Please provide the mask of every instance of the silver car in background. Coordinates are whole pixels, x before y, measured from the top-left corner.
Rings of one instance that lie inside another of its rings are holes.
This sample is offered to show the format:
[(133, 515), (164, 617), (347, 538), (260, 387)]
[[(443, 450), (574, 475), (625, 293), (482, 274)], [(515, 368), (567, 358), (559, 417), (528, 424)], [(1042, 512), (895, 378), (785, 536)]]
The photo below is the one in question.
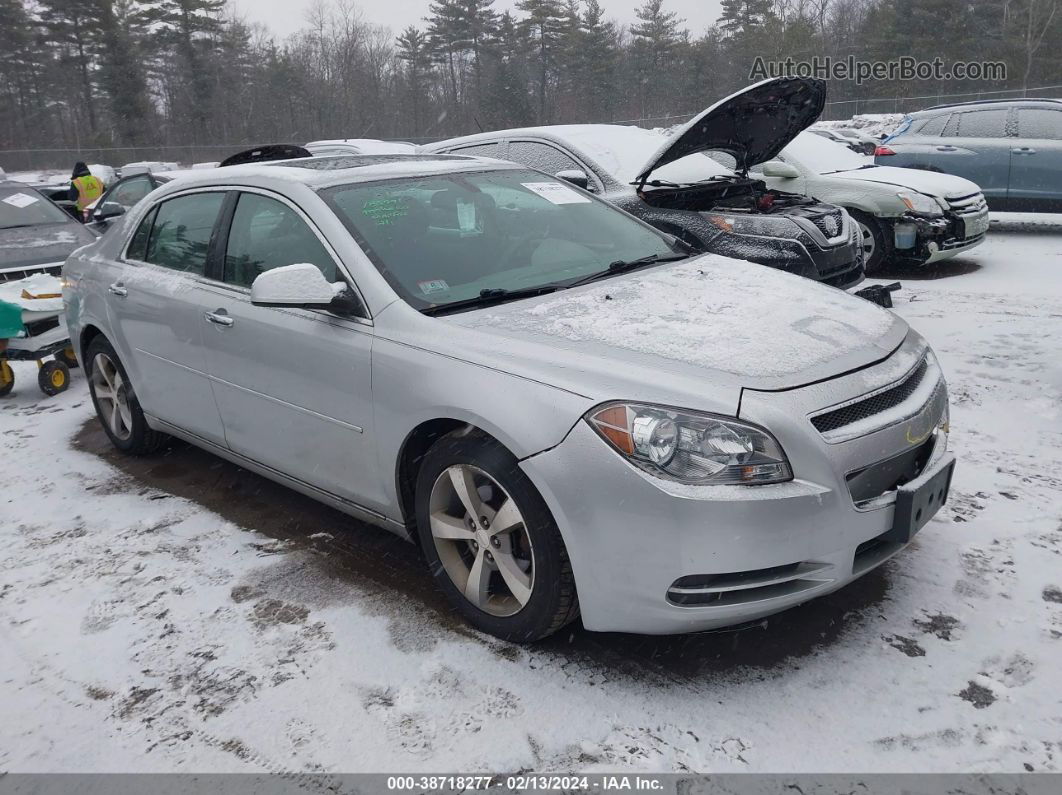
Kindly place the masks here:
[(892, 312), (809, 280), (714, 255), (693, 256), (674, 239), (557, 178), (508, 163), (467, 157), (394, 155), (323, 158), (212, 170), (169, 182), (124, 215), (102, 239), (71, 256), (64, 269), (68, 321), (103, 428), (119, 450), (144, 455), (176, 436), (348, 513), (418, 542), (437, 583), (461, 614), (477, 629), (519, 642), (545, 637), (579, 616), (590, 630), (677, 633), (728, 625), (768, 615), (842, 587), (900, 551), (946, 500), (954, 459), (947, 451), (948, 396), (939, 364), (924, 340)]

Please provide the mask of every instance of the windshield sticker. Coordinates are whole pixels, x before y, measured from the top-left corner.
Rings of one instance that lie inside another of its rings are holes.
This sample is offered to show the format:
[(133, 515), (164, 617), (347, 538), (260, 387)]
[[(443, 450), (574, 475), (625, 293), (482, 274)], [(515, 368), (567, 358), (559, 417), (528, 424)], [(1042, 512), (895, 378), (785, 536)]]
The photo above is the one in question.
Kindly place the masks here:
[(362, 214), (371, 219), (379, 226), (391, 225), (395, 218), (403, 217), (408, 214), (408, 207), (397, 198), (370, 199), (364, 203), (362, 209)]
[(437, 293), (449, 291), (449, 285), (445, 280), (439, 279), (423, 281), (418, 282), (418, 287), (421, 293), (425, 295), (429, 295)]
[(18, 208), (23, 208), (38, 201), (38, 198), (29, 194), (21, 193), (15, 193), (3, 199), (4, 202)]
[(461, 233), (470, 233), (476, 231), (476, 208), (474, 203), (462, 199), (458, 199), (456, 204), (458, 225)]
[(590, 203), (590, 199), (567, 186), (556, 182), (533, 182), (531, 183), (522, 183), (522, 185), (556, 205), (579, 203)]

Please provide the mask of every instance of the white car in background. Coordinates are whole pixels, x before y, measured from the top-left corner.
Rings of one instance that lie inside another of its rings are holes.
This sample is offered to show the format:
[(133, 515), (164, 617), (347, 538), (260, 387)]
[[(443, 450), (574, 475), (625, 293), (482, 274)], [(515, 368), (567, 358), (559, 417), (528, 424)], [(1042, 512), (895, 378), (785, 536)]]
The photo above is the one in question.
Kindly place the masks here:
[(813, 196), (821, 201), (846, 208), (859, 225), (862, 231), (866, 273), (870, 273), (889, 262), (906, 265), (922, 265), (948, 258), (977, 246), (983, 241), (989, 225), (987, 205), (979, 187), (967, 179), (935, 172), (875, 165), (873, 159), (855, 153), (842, 145), (810, 132), (802, 132), (774, 158), (755, 167), (749, 171), (764, 180), (769, 188)]
[(336, 139), (315, 141), (306, 143), (305, 147), (314, 157), (329, 156), (373, 154), (413, 154), (418, 150), (415, 144), (397, 141), (386, 141), (375, 139)]

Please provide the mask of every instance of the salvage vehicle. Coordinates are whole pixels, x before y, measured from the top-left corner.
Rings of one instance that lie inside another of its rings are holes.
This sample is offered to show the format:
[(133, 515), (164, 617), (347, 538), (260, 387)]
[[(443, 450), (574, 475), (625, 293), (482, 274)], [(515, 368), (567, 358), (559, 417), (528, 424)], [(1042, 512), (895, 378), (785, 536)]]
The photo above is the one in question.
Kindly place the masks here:
[(979, 185), (990, 207), (1002, 211), (1062, 211), (1062, 99), (1015, 99), (982, 101), (939, 106), (907, 115), (893, 134), (877, 148), (875, 159), (879, 164), (940, 172), (966, 178)]
[(947, 450), (949, 401), (941, 367), (924, 339), (895, 314), (849, 294), (793, 275), (712, 254), (694, 255), (672, 237), (559, 179), (511, 163), (459, 156), (383, 155), (308, 159), (208, 170), (162, 186), (94, 244), (73, 254), (63, 270), (67, 319), (103, 430), (117, 449), (132, 455), (156, 452), (170, 434), (420, 545), (436, 584), (470, 624), (501, 638), (527, 642), (555, 632), (579, 615), (589, 630), (661, 634), (697, 631), (760, 618), (838, 589), (901, 551), (947, 499), (954, 458)]
[[(749, 177), (748, 169), (771, 158), (821, 114), (826, 93), (825, 81), (802, 78), (780, 78), (760, 82), (708, 108), (672, 135), (635, 127), (601, 124), (552, 126), (482, 133), (430, 144), (421, 151), (476, 155), (509, 160), (550, 173), (586, 189), (696, 248), (774, 267), (845, 289), (863, 280), (861, 233), (845, 211), (800, 194), (767, 188), (761, 180)], [(708, 155), (728, 161), (733, 170)]]
[(770, 188), (805, 193), (847, 209), (859, 226), (863, 242), (866, 273), (873, 273), (889, 262), (919, 266), (952, 257), (982, 243), (989, 227), (989, 216), (986, 202), (976, 183), (952, 175), (878, 165), (827, 139), (804, 132), (787, 145), (776, 158), (753, 167), (749, 172), (763, 179)]
[(67, 256), (77, 248), (95, 240), (96, 236), (66, 212), (35, 189), (23, 183), (12, 181), (0, 181), (0, 282), (18, 280), (43, 273), (58, 274)]
[(878, 141), (855, 130), (835, 128), (817, 128), (813, 126), (806, 131), (840, 144), (852, 151), (861, 154), (873, 156), (877, 148)]

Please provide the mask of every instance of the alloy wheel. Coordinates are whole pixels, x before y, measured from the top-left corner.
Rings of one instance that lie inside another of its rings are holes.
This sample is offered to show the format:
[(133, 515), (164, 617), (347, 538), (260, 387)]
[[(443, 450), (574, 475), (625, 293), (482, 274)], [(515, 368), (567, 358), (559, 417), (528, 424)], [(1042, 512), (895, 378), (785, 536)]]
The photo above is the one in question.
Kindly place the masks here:
[(128, 401), (128, 390), (120, 371), (110, 357), (105, 353), (98, 353), (93, 360), (91, 382), (92, 390), (97, 402), (101, 419), (106, 425), (115, 438), (123, 441), (129, 439), (132, 433), (132, 415)]
[(534, 586), (535, 568), (534, 550), (518, 505), (493, 477), (477, 467), (461, 464), (448, 467), (436, 479), (429, 500), (429, 523), (433, 541), (443, 567), (454, 585), (470, 603), (490, 615), (504, 617), (518, 613), (530, 600)]
[(862, 247), (864, 255), (864, 262), (870, 262), (874, 255), (876, 248), (876, 240), (872, 230), (866, 224), (861, 221), (857, 221), (862, 238)]

